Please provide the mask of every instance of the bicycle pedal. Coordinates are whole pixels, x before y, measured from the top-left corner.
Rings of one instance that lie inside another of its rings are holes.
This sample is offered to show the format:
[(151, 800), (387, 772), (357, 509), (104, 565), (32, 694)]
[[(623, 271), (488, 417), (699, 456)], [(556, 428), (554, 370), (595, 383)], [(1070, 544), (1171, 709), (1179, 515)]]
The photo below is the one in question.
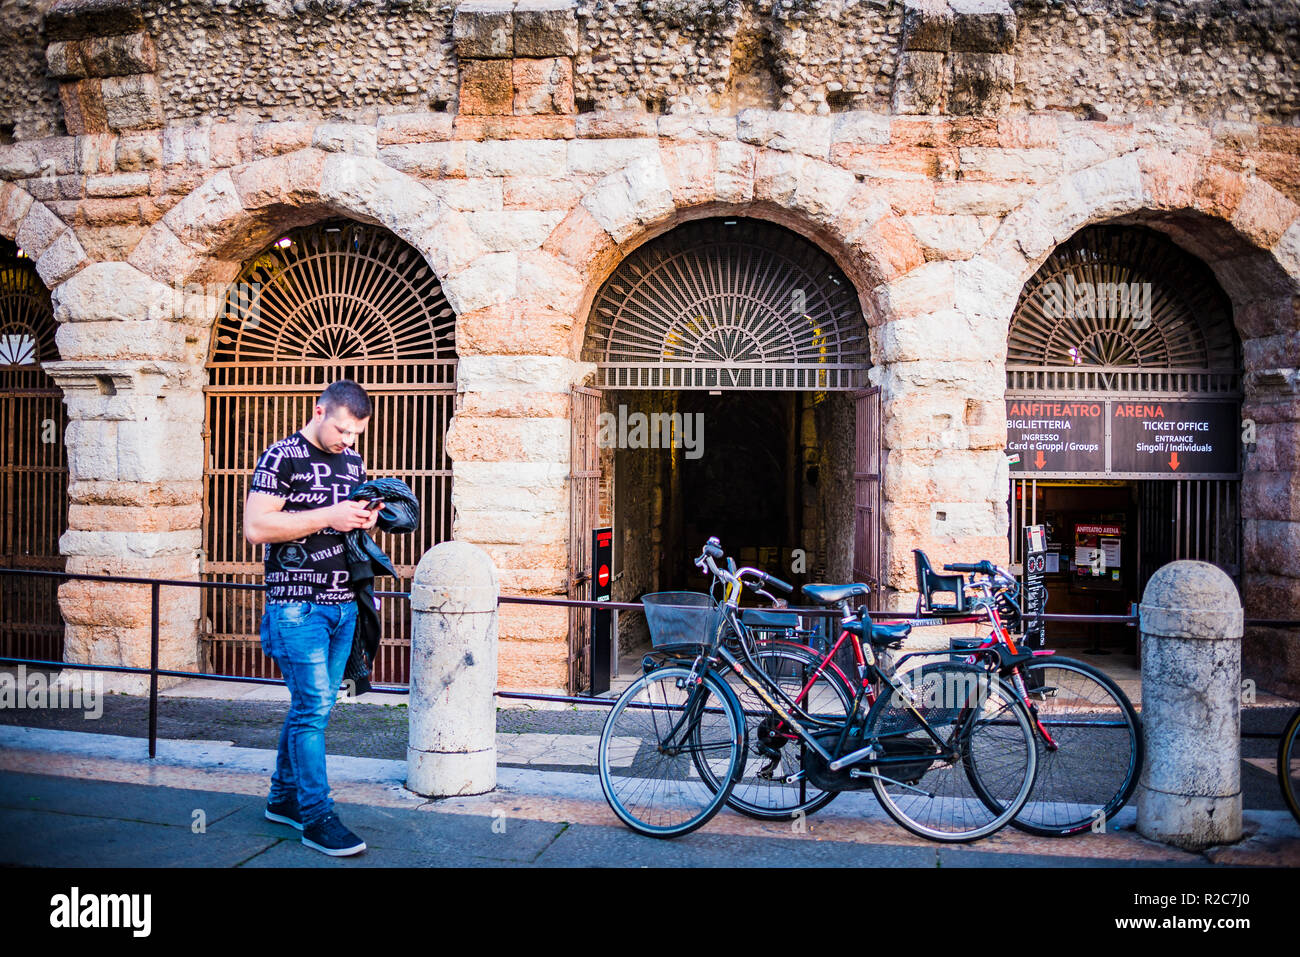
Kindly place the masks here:
[(1027, 690), (1030, 697), (1042, 700), (1056, 695), (1058, 688), (1054, 686), (1045, 686)]

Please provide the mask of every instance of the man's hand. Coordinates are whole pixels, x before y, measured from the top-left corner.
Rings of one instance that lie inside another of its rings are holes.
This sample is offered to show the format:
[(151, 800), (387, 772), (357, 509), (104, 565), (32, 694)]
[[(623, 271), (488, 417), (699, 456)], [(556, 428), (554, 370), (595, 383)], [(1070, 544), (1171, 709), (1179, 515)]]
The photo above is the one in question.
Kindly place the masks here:
[(378, 512), (368, 509), (365, 503), (357, 500), (342, 500), (335, 505), (321, 511), (329, 514), (328, 526), (341, 532), (370, 528), (374, 526), (378, 518)]

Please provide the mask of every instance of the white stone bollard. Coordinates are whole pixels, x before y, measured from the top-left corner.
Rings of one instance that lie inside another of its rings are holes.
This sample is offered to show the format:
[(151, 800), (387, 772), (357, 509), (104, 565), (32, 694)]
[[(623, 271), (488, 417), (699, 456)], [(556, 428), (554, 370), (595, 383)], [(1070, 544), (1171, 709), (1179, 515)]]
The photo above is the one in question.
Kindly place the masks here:
[(411, 588), (412, 627), (407, 788), (430, 797), (482, 794), (496, 787), (496, 754), (497, 612), (498, 584), (493, 563), (483, 550), (466, 542), (448, 541), (427, 551), (418, 565)]
[(1145, 768), (1138, 788), (1138, 831), (1145, 837), (1190, 850), (1234, 842), (1242, 837), (1242, 803), (1240, 781), (1241, 640), (1243, 633), (1243, 610), (1235, 584), (1221, 569), (1205, 562), (1177, 561), (1160, 568), (1147, 584), (1139, 611), (1142, 646), (1142, 720), (1146, 743)]

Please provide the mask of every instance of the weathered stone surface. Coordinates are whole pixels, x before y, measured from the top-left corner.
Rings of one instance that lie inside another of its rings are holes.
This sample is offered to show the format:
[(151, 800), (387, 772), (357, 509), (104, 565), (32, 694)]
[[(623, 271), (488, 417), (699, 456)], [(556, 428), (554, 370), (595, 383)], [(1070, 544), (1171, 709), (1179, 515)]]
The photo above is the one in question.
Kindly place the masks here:
[(45, 206), (34, 202), (29, 207), (18, 228), (15, 237), (17, 244), (33, 259), (39, 258), (61, 233), (67, 229), (66, 225)]
[(715, 194), (719, 202), (740, 204), (752, 201), (754, 193), (754, 181), (757, 151), (753, 146), (723, 141), (717, 145), (717, 171), (715, 179)]
[(518, 57), (570, 57), (577, 53), (579, 41), (575, 11), (576, 5), (568, 0), (520, 0), (514, 6), (514, 55)]
[(103, 94), (103, 81), (99, 79), (85, 79), (60, 85), (60, 98), (63, 106), (65, 127), (71, 135), (103, 132), (108, 130), (109, 124)]
[(459, 109), (462, 114), (475, 115), (511, 115), (513, 107), (513, 87), (512, 66), (510, 60), (465, 60), (462, 65), (462, 76)]
[(1009, 3), (1004, 0), (947, 0), (954, 14), (950, 50), (992, 53), (1011, 53), (1017, 34), (1017, 19)]
[(437, 179), (465, 177), (467, 173), (467, 157), (470, 144), (463, 142), (435, 142), (398, 145), (382, 148), (379, 152), (380, 159), (389, 166), (415, 176)]
[(558, 258), (544, 251), (526, 251), (519, 253), (517, 294), (522, 300), (539, 304), (550, 310), (569, 315), (573, 315), (579, 310), (586, 287), (582, 273), (568, 266)]
[(454, 117), (452, 113), (406, 113), (380, 116), (377, 126), (377, 146), (384, 146), (411, 143), (426, 143), (450, 139)]
[(947, 78), (945, 54), (936, 52), (909, 51), (899, 54), (898, 65), (894, 78), (891, 103), (893, 112), (897, 114), (933, 114), (941, 112), (945, 103), (945, 90)]
[(458, 56), (462, 58), (509, 58), (513, 52), (513, 3), (508, 0), (471, 0), (457, 5), (453, 20), (452, 35)]
[(859, 111), (853, 111), (836, 115), (832, 124), (830, 142), (832, 146), (838, 143), (871, 144), (881, 145), (888, 144), (890, 140), (890, 119), (888, 115)]
[(1005, 111), (1009, 108), (1013, 91), (1015, 58), (1007, 53), (954, 52), (948, 58), (951, 88), (948, 97), (948, 110), (955, 115), (969, 115), (988, 114)]
[(240, 228), (245, 211), (231, 174), (223, 170), (186, 198), (163, 217), (163, 223), (182, 242), (194, 249), (205, 252), (222, 248)]
[(581, 269), (590, 266), (598, 275), (604, 272), (604, 265), (612, 262), (617, 253), (617, 244), (609, 233), (584, 206), (577, 206), (557, 225), (545, 242), (543, 248), (574, 268)]
[(304, 206), (319, 201), (326, 154), (316, 150), (303, 150), (291, 154), (264, 159), (231, 171), (230, 176), (243, 209), (254, 211), (273, 206)]
[(743, 142), (773, 150), (796, 152), (822, 159), (828, 157), (831, 140), (831, 123), (825, 119), (795, 114), (750, 109), (741, 111), (737, 117), (737, 138)]
[(157, 132), (123, 134), (117, 141), (115, 162), (118, 169), (124, 172), (158, 168), (162, 162), (162, 136)]
[(659, 153), (658, 144), (652, 140), (642, 139), (605, 139), (601, 140), (573, 140), (567, 144), (566, 169), (573, 174), (603, 176), (622, 168), (637, 159), (655, 159)]
[(512, 103), (516, 114), (557, 113), (573, 113), (573, 61), (564, 56), (532, 60), (516, 59), (511, 66), (515, 96)]
[(635, 137), (654, 137), (658, 134), (658, 116), (639, 110), (602, 110), (578, 115), (576, 122), (576, 134), (579, 138), (602, 139), (615, 139)]
[(81, 244), (72, 230), (66, 230), (57, 237), (40, 256), (36, 263), (37, 272), (46, 286), (51, 289), (63, 282), (87, 265), (89, 261)]
[(466, 158), (466, 173), (471, 176), (518, 176), (563, 177), (567, 148), (564, 142), (534, 143), (517, 141), (469, 143)]
[(565, 214), (559, 211), (503, 211), (495, 212), (466, 213), (466, 218), (486, 249), (496, 252), (525, 250), (539, 248)]
[(312, 137), (312, 146), (329, 152), (349, 153), (361, 156), (372, 157), (377, 156), (377, 129), (373, 127), (339, 123), (325, 123), (316, 128)]
[(147, 232), (128, 258), (128, 262), (156, 280), (168, 284), (183, 283), (201, 267), (204, 259), (197, 251), (181, 242), (164, 224), (159, 223)]
[(670, 215), (674, 209), (672, 192), (662, 166), (656, 159), (640, 159), (628, 164), (627, 168), (604, 178), (583, 199), (582, 204), (615, 241), (621, 243), (631, 238), (643, 228)]
[(919, 50), (944, 52), (950, 49), (953, 26), (954, 12), (947, 0), (905, 0), (903, 5), (902, 44), (904, 50)]
[(84, 67), (88, 76), (106, 77), (153, 73), (158, 65), (153, 38), (146, 32), (133, 33), (89, 38), (81, 43)]
[(457, 313), (467, 313), (515, 298), (518, 273), (518, 257), (516, 253), (504, 252), (485, 254), (475, 259), (472, 264), (443, 280), (443, 290), (448, 302)]
[(164, 121), (160, 91), (156, 79), (150, 74), (104, 78), (102, 84), (103, 101), (108, 128), (117, 131), (161, 127)]

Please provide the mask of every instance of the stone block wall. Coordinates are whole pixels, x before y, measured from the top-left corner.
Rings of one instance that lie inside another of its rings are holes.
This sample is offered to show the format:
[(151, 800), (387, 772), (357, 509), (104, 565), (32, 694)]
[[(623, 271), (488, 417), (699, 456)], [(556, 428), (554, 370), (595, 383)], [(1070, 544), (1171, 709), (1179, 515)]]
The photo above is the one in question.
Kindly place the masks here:
[[(562, 594), (567, 566), (570, 389), (593, 371), (578, 358), (593, 294), (629, 249), (686, 219), (721, 214), (765, 217), (798, 231), (833, 255), (860, 295), (884, 410), (886, 573), (896, 608), (912, 606), (912, 552), (1006, 558), (1005, 334), (1020, 288), (1056, 245), (1090, 223), (1127, 219), (1159, 227), (1210, 264), (1232, 301), (1248, 370), (1246, 411), (1260, 426), (1243, 491), (1248, 618), (1295, 606), (1300, 568), (1282, 560), (1300, 527), (1294, 455), (1300, 423), (1294, 400), (1300, 243), (1300, 139), (1294, 123), (1291, 22), (1254, 14), (1202, 41), (1231, 60), (1218, 98), (1190, 97), (1174, 84), (1139, 110), (1100, 117), (1099, 101), (1039, 79), (1051, 96), (1041, 109), (1024, 86), (1047, 25), (1057, 24), (1061, 57), (1084, 56), (1081, 35), (1099, 14), (1018, 4), (655, 3), (572, 6), (547, 0), (479, 0), (456, 7), (356, 6), (301, 15), (291, 32), (287, 8), (269, 5), (219, 17), (206, 5), (102, 5), (54, 15), (40, 80), (74, 88), (59, 102), (31, 98), (73, 133), (34, 138), (29, 105), (9, 114), (16, 142), (0, 145), (0, 235), (17, 239), (54, 293), (62, 361), (49, 367), (69, 400), (70, 523), (63, 545), (71, 569), (193, 577), (201, 516), (203, 366), (216, 304), (193, 284), (222, 282), (285, 229), (339, 214), (385, 226), (425, 255), (457, 316), (460, 404), (449, 435), (456, 537), (482, 545), (498, 566), (505, 594)], [(501, 613), (502, 685), (554, 689), (564, 685), (564, 613), (511, 605)], [(140, 661), (139, 595), (129, 590), (108, 603), (68, 586), (69, 656)], [(221, 30), (231, 47), (185, 85), (170, 22), (197, 38)], [(166, 661), (193, 660), (195, 607), (169, 595)], [(1123, 7), (1104, 28), (1118, 30), (1179, 4), (1165, 0), (1140, 15)], [(357, 79), (333, 98), (304, 76)], [(401, 29), (412, 34), (396, 53), (377, 51)], [(0, 104), (13, 102), (14, 79), (3, 79)], [(997, 57), (1016, 59), (1009, 86)]]

